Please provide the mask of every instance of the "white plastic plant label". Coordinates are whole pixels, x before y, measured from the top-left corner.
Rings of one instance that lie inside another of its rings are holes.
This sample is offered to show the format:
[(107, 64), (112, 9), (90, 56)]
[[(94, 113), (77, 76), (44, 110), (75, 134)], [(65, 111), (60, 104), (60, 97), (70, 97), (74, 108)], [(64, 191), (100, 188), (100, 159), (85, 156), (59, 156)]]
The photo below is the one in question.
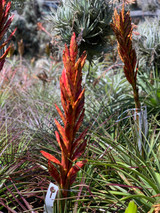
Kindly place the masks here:
[(48, 188), (45, 200), (44, 211), (44, 213), (53, 213), (53, 204), (56, 197), (56, 195), (59, 189), (58, 186), (52, 183), (51, 182)]

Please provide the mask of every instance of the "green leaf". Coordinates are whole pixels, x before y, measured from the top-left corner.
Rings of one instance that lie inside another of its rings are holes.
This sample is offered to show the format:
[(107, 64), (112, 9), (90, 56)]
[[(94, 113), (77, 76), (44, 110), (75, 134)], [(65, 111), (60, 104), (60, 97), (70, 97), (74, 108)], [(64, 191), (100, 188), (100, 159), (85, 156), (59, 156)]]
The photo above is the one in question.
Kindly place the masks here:
[(157, 97), (160, 98), (160, 90), (158, 90), (157, 93)]
[(135, 203), (133, 202), (135, 201), (130, 201), (130, 202), (126, 210), (125, 209), (125, 213), (137, 213), (137, 207)]
[(157, 104), (156, 100), (153, 98), (150, 99), (150, 100), (153, 105), (156, 106)]

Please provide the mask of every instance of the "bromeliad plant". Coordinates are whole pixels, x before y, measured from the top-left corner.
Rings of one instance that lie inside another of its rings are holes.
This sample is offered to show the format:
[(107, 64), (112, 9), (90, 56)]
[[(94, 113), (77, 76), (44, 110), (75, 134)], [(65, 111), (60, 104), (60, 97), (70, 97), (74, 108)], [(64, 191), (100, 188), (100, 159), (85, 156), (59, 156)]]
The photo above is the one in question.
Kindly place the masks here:
[[(66, 42), (64, 43), (69, 43), (73, 31), (76, 33), (78, 39), (78, 43), (80, 54), (85, 50), (87, 51), (87, 58), (91, 64), (93, 61), (94, 57), (100, 57), (103, 51), (110, 49), (109, 45), (109, 41), (108, 37), (111, 33), (110, 25), (112, 17), (113, 11), (113, 6), (109, 0), (80, 0), (82, 1), (74, 0), (62, 0), (62, 6), (58, 7), (57, 13), (51, 18), (54, 23), (54, 30), (57, 34), (61, 41)], [(108, 46), (105, 45), (108, 44)]]
[(140, 109), (140, 104), (138, 91), (137, 84), (137, 72), (138, 70), (136, 53), (134, 48), (132, 46), (132, 37), (133, 27), (131, 21), (130, 12), (125, 13), (124, 4), (123, 7), (119, 15), (116, 9), (115, 9), (114, 13), (113, 22), (111, 25), (112, 28), (116, 36), (118, 44), (118, 52), (121, 59), (124, 64), (124, 71), (126, 78), (131, 85), (133, 89), (135, 103), (135, 107), (136, 109)]
[[(87, 141), (84, 138), (86, 134), (86, 131), (82, 132), (76, 139), (76, 134), (80, 127), (82, 123), (84, 115), (84, 89), (82, 89), (82, 69), (84, 65), (86, 57), (85, 51), (80, 58), (76, 61), (77, 56), (78, 52), (78, 46), (76, 41), (76, 37), (75, 33), (73, 33), (70, 44), (70, 50), (65, 44), (65, 49), (63, 53), (63, 58), (64, 68), (60, 80), (61, 97), (61, 101), (64, 113), (61, 111), (57, 105), (55, 105), (58, 112), (63, 122), (64, 126), (60, 125), (60, 124), (55, 118), (55, 123), (58, 129), (55, 133), (57, 141), (61, 150), (61, 161), (60, 161), (52, 155), (44, 151), (41, 151), (42, 155), (48, 159), (48, 165), (49, 171), (51, 175), (58, 184), (60, 189), (62, 192), (62, 198), (68, 198), (70, 188), (76, 178), (77, 172), (85, 165), (87, 161), (83, 160), (75, 163), (80, 156), (84, 153)], [(65, 204), (62, 204), (62, 212), (64, 212)], [(58, 165), (59, 169), (56, 168)], [(54, 163), (55, 165), (51, 164)]]
[(130, 12), (125, 13), (124, 3), (121, 11), (119, 15), (116, 9), (115, 9), (114, 13), (113, 22), (111, 25), (112, 28), (115, 33), (117, 39), (118, 45), (118, 52), (121, 59), (124, 64), (123, 70), (126, 77), (126, 78), (131, 85), (132, 86), (135, 104), (135, 111), (136, 111), (135, 115), (135, 119), (137, 139), (137, 144), (136, 144), (139, 148), (139, 150), (142, 154), (143, 158), (145, 156), (144, 149), (145, 143), (145, 139), (147, 136), (148, 127), (145, 124), (146, 120), (148, 120), (144, 117), (147, 116), (146, 113), (141, 110), (141, 105), (139, 99), (139, 94), (137, 84), (137, 76), (138, 68), (136, 52), (132, 44), (132, 38), (133, 26), (131, 22)]
[[(16, 30), (16, 29), (14, 30), (6, 41), (4, 41), (4, 36), (8, 29), (13, 19), (13, 16), (11, 16), (8, 20), (9, 13), (11, 6), (11, 2), (8, 2), (6, 6), (6, 0), (0, 0), (0, 40), (1, 44), (0, 47), (0, 51), (3, 52), (3, 49), (8, 43), (10, 41)], [(5, 59), (9, 51), (10, 47), (8, 47), (4, 53), (0, 57), (0, 70), (2, 69), (5, 61)]]

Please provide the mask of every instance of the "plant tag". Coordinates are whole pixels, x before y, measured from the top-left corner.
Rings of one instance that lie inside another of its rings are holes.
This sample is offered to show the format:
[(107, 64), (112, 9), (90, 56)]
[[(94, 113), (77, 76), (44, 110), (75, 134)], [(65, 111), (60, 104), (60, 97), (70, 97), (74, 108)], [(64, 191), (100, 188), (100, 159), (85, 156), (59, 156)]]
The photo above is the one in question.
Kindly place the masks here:
[(44, 211), (44, 213), (52, 213), (53, 211), (53, 204), (57, 193), (59, 189), (60, 188), (56, 185), (52, 183), (51, 182), (48, 188), (45, 200)]

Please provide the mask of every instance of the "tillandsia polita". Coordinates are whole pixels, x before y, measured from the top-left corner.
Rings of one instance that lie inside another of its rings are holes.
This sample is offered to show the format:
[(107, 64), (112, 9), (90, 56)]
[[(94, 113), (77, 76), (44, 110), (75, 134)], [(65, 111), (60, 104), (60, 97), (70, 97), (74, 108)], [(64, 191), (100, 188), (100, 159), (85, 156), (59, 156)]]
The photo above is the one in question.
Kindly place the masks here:
[[(6, 0), (0, 0), (0, 41), (1, 43), (0, 48), (1, 52), (3, 49), (8, 43), (10, 41), (16, 30), (16, 29), (14, 30), (6, 41), (4, 41), (4, 36), (8, 29), (13, 19), (13, 14), (8, 20), (9, 13), (11, 6), (11, 2), (8, 2), (6, 5)], [(9, 51), (10, 47), (8, 47), (0, 57), (0, 70), (2, 69), (5, 61), (5, 59)]]
[(116, 36), (118, 44), (118, 52), (121, 59), (124, 64), (124, 67), (123, 67), (126, 78), (131, 85), (133, 90), (134, 99), (135, 105), (135, 119), (137, 138), (137, 144), (136, 144), (139, 150), (143, 157), (145, 156), (145, 146), (148, 128), (146, 124), (147, 122), (145, 119), (146, 116), (142, 110), (139, 98), (139, 94), (137, 84), (137, 78), (138, 66), (136, 53), (134, 47), (133, 49), (132, 40), (132, 34), (134, 26), (131, 22), (130, 12), (129, 11), (125, 13), (124, 3), (122, 9), (118, 15), (116, 8), (114, 12), (113, 22), (111, 26)]
[(133, 47), (132, 42), (132, 38), (133, 26), (131, 22), (130, 12), (129, 11), (125, 13), (125, 12), (124, 3), (122, 9), (118, 15), (118, 13), (116, 9), (115, 9), (113, 18), (113, 22), (111, 25), (112, 28), (116, 36), (118, 45), (118, 52), (121, 59), (124, 64), (124, 67), (123, 67), (126, 78), (131, 85), (133, 89), (135, 103), (135, 107), (137, 110), (137, 112), (140, 108), (140, 106), (139, 95), (137, 85), (137, 73), (138, 69), (136, 53), (134, 48)]
[(64, 112), (61, 111), (59, 107), (55, 105), (57, 111), (63, 122), (63, 127), (55, 118), (55, 123), (57, 127), (58, 131), (55, 132), (56, 138), (60, 148), (61, 152), (61, 161), (56, 158), (52, 155), (44, 151), (41, 151), (42, 155), (48, 159), (48, 165), (49, 171), (54, 180), (57, 182), (62, 192), (62, 197), (66, 198), (69, 194), (70, 187), (76, 179), (77, 172), (86, 164), (87, 160), (77, 161), (80, 156), (84, 153), (86, 146), (87, 142), (85, 138), (87, 130), (83, 132), (76, 137), (78, 131), (82, 123), (84, 116), (84, 91), (85, 91), (82, 87), (82, 69), (84, 65), (86, 58), (86, 52), (83, 52), (82, 56), (76, 61), (78, 53), (78, 47), (76, 39), (75, 33), (73, 33), (70, 43), (70, 47), (69, 50), (66, 44), (65, 49), (63, 53), (63, 58), (64, 68), (60, 79), (61, 99), (62, 106)]

